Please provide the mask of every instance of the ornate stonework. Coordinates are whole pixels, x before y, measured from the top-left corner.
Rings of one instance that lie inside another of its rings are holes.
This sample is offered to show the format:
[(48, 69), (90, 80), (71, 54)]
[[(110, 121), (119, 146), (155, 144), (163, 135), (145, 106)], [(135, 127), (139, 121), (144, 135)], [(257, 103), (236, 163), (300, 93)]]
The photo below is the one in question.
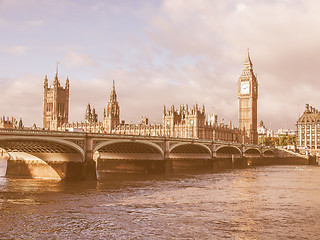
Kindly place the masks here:
[(4, 115), (1, 119), (0, 117), (0, 128), (15, 129), (23, 129), (23, 123), (21, 117), (19, 121), (19, 122), (14, 118), (12, 116), (11, 120), (8, 116), (6, 119)]
[(141, 122), (137, 124), (128, 124), (124, 121), (120, 122), (120, 109), (115, 88), (114, 80), (107, 107), (104, 109), (103, 120), (100, 123), (94, 109), (88, 104), (86, 111), (85, 122), (67, 123), (68, 104), (69, 90), (69, 83), (67, 78), (66, 89), (61, 88), (56, 75), (54, 87), (48, 88), (47, 77), (45, 81), (44, 106), (44, 127), (52, 129), (57, 129), (63, 131), (76, 131), (100, 133), (148, 136), (155, 136), (179, 138), (204, 139), (208, 139), (216, 141), (225, 141), (257, 144), (257, 109), (258, 87), (257, 81), (252, 68), (252, 63), (248, 52), (247, 60), (244, 63), (244, 68), (238, 82), (239, 112), (239, 128), (233, 127), (230, 121), (229, 125), (219, 122), (217, 115), (213, 115), (207, 118), (204, 106), (200, 107), (196, 104), (191, 107), (187, 105), (181, 105), (178, 109), (173, 105), (168, 109), (165, 105), (162, 112), (163, 120), (162, 124), (150, 124), (148, 118), (143, 118)]
[(239, 110), (239, 128), (245, 133), (243, 141), (247, 143), (256, 144), (258, 143), (257, 126), (257, 109), (258, 89), (258, 85), (256, 77), (253, 71), (252, 63), (248, 52), (247, 58), (244, 63), (244, 67), (241, 75), (238, 82), (238, 88)]
[(103, 122), (99, 122), (93, 112), (88, 104), (84, 122), (68, 123), (62, 125), (58, 130), (67, 131), (79, 131), (99, 133), (120, 134), (130, 135), (153, 136), (199, 139), (222, 140), (220, 141), (241, 142), (242, 140), (242, 133), (230, 123), (227, 125), (218, 122), (217, 114), (213, 119), (206, 119), (205, 107), (199, 108), (198, 104), (196, 104), (191, 108), (187, 105), (182, 105), (177, 110), (173, 104), (169, 110), (164, 105), (163, 112), (163, 124), (150, 124), (148, 118), (143, 118), (141, 122), (137, 124), (128, 124), (123, 121), (120, 124), (120, 110), (115, 89), (114, 81), (108, 104), (104, 111), (104, 117)]
[(48, 80), (46, 75), (45, 77), (44, 84), (43, 107), (43, 129), (58, 130), (63, 124), (68, 123), (69, 101), (69, 80), (67, 77), (66, 81), (65, 88), (61, 87), (59, 82), (57, 72), (56, 74), (52, 88), (48, 86)]

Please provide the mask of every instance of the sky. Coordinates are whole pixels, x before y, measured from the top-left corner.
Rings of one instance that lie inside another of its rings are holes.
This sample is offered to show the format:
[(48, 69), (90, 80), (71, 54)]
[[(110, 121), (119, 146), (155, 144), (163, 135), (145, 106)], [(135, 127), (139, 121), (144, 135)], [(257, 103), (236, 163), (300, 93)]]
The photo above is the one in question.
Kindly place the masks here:
[(69, 121), (84, 121), (85, 110), (88, 103), (95, 108), (101, 121), (104, 109), (107, 104), (112, 86), (112, 80), (115, 80), (120, 108), (120, 119), (128, 122), (138, 123), (142, 117), (148, 117), (151, 123), (162, 121), (163, 105), (205, 104), (207, 114), (214, 112), (218, 114), (219, 120), (238, 125), (238, 101), (237, 84), (248, 49), (259, 84), (258, 113), (258, 122), (263, 120), (267, 128), (277, 129), (282, 128), (294, 129), (299, 116), (304, 111), (306, 102), (316, 108), (320, 108), (320, 13), (320, 0), (249, 0), (245, 1), (225, 0), (90, 0), (0, 0), (0, 116), (22, 118), (25, 126), (30, 126), (34, 123), (42, 127), (42, 105), (44, 76), (48, 75), (49, 85), (53, 84), (57, 62), (60, 62), (58, 70), (59, 81), (64, 84), (68, 75), (70, 82), (70, 100)]

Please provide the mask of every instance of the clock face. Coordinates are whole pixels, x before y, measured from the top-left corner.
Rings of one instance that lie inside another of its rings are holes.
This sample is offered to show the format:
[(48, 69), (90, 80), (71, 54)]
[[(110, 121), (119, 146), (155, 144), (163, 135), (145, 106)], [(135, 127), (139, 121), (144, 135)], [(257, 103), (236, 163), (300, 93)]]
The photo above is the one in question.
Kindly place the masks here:
[(241, 82), (240, 87), (240, 93), (243, 94), (249, 94), (249, 82)]

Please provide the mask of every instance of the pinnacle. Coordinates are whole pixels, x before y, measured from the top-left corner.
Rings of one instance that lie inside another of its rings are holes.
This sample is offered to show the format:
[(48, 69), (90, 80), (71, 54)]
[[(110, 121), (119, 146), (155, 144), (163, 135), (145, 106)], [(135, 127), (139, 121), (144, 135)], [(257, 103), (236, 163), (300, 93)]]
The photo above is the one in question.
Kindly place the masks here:
[(247, 56), (245, 61), (244, 64), (248, 64), (252, 65), (251, 59), (250, 58), (249, 49), (247, 49)]

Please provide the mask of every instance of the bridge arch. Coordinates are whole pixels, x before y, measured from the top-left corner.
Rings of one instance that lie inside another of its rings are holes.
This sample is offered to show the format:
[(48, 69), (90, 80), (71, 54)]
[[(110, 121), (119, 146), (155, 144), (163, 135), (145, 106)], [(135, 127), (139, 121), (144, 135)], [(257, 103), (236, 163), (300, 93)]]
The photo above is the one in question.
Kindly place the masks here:
[(212, 150), (207, 146), (199, 143), (180, 143), (170, 147), (169, 152), (172, 153), (209, 153), (210, 155), (212, 154)]
[(12, 152), (38, 152), (53, 153), (74, 152), (80, 154), (83, 162), (85, 159), (85, 154), (84, 150), (78, 145), (70, 141), (62, 139), (51, 138), (49, 137), (45, 138), (39, 137), (19, 136), (0, 136), (0, 148), (7, 150), (5, 151), (11, 150), (15, 150)]
[(207, 170), (210, 165), (209, 160), (213, 159), (212, 158), (212, 150), (207, 146), (203, 144), (199, 143), (184, 142), (186, 143), (179, 143), (174, 145), (170, 147), (169, 152), (169, 157), (172, 162), (172, 166), (173, 172), (185, 171), (202, 170)]
[(242, 151), (237, 147), (236, 146), (222, 145), (217, 148), (215, 153), (217, 158), (231, 158), (232, 156), (236, 158), (241, 158)]
[(275, 156), (275, 152), (272, 150), (268, 149), (264, 151), (263, 152), (263, 156), (266, 157), (274, 157)]
[(246, 157), (259, 157), (261, 155), (261, 151), (257, 148), (249, 148), (245, 150), (244, 155)]
[(110, 141), (106, 140), (97, 144), (93, 149), (94, 159), (96, 162), (97, 170), (99, 178), (109, 177), (112, 173), (120, 174), (127, 173), (134, 174), (138, 173), (142, 174), (155, 173), (161, 173), (165, 172), (164, 152), (161, 147), (154, 143), (145, 141), (119, 140), (114, 140)]
[[(110, 141), (104, 141), (99, 143), (94, 147), (93, 152), (94, 153), (102, 149), (107, 150), (111, 152), (126, 153), (159, 153), (163, 156), (164, 156), (164, 152), (162, 148), (158, 145), (150, 142), (145, 141), (141, 141), (135, 140), (136, 141), (128, 140), (114, 140)], [(135, 150), (133, 149), (136, 148)]]
[(68, 179), (81, 179), (83, 172), (84, 152), (82, 148), (73, 142), (63, 139), (57, 139), (49, 137), (21, 136), (0, 136), (0, 148), (5, 150), (9, 155), (7, 159), (7, 164), (6, 175), (9, 176), (30, 177), (43, 178)]

